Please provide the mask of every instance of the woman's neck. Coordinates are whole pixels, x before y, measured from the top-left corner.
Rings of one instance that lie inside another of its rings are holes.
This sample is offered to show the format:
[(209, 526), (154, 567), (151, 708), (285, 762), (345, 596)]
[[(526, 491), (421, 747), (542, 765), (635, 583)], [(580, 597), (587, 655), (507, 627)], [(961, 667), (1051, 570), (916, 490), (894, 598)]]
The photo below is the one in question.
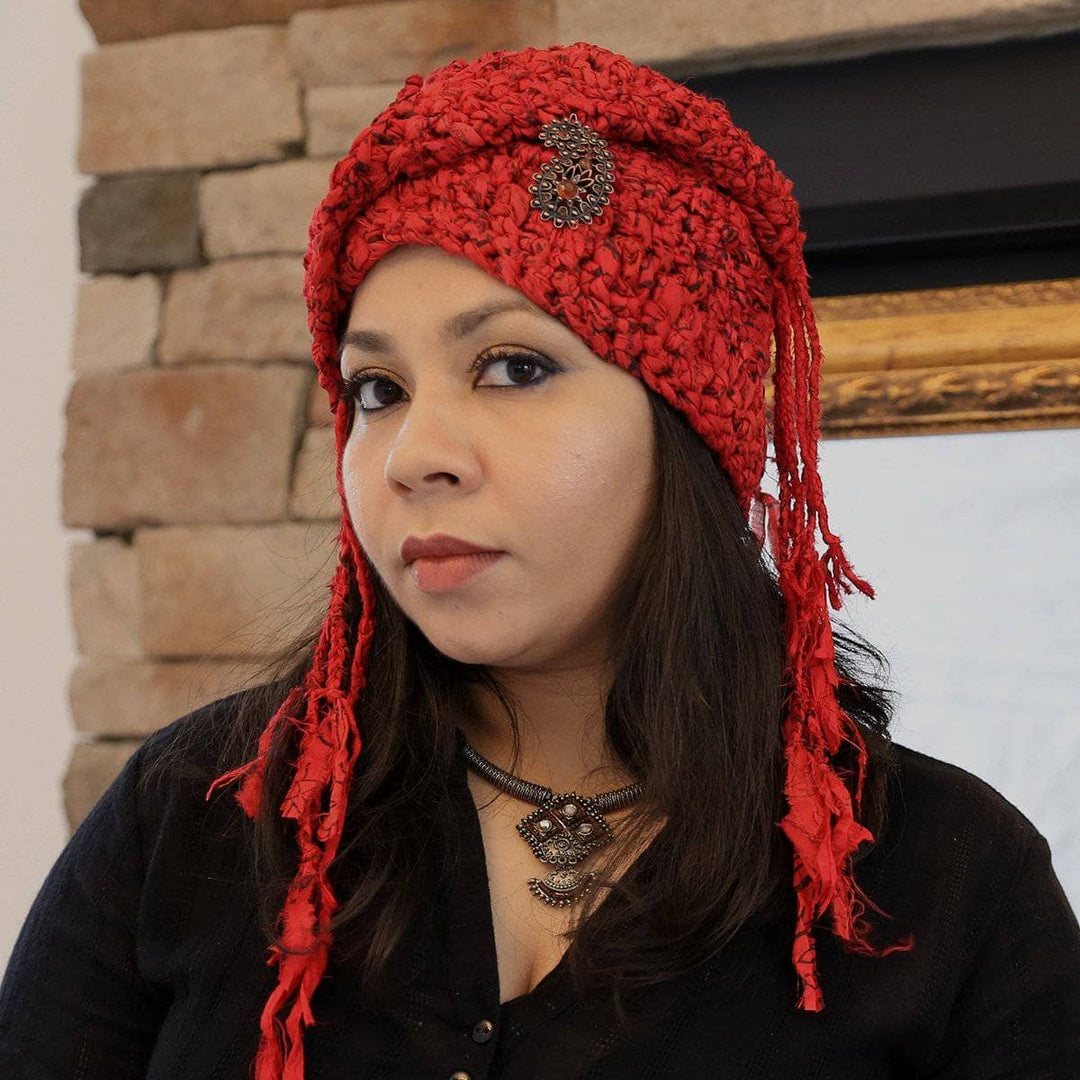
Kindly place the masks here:
[(520, 754), (515, 768), (511, 768), (513, 747), (511, 724), (500, 702), (484, 687), (476, 688), (471, 711), (460, 723), (469, 743), (488, 760), (528, 781), (549, 787), (556, 792), (575, 791), (581, 795), (596, 794), (634, 781), (620, 764), (607, 740), (604, 728), (604, 711), (610, 680), (603, 680), (594, 668), (560, 672), (556, 678), (549, 672), (531, 673), (499, 671), (499, 679), (516, 699), (521, 741)]

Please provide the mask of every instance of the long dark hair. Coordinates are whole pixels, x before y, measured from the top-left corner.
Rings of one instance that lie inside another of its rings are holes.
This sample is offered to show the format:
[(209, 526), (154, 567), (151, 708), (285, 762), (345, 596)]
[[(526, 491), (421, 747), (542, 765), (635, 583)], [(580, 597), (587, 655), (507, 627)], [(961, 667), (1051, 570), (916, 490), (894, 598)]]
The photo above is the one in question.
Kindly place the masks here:
[[(644, 784), (644, 795), (619, 823), (615, 839), (589, 865), (599, 873), (568, 934), (567, 960), (578, 991), (607, 984), (619, 1002), (620, 986), (659, 983), (712, 958), (747, 921), (794, 918), (792, 847), (776, 824), (784, 815), (782, 735), (785, 695), (784, 599), (768, 556), (760, 550), (717, 459), (679, 411), (650, 390), (657, 454), (656, 506), (614, 603), (610, 649), (614, 679), (605, 706), (605, 733), (624, 768)], [(487, 668), (455, 661), (436, 650), (403, 613), (374, 572), (377, 624), (357, 717), (363, 745), (351, 789), (343, 841), (330, 873), (341, 906), (333, 919), (334, 948), (363, 958), (365, 992), (374, 1003), (386, 994), (387, 963), (421, 909), (429, 905), (446, 862), (461, 855), (447, 780), (456, 750), (456, 729), (477, 683), (488, 687), (505, 709), (513, 732), (514, 771), (520, 749), (516, 703)], [(877, 837), (885, 823), (885, 787), (894, 763), (889, 733), (894, 692), (878, 684), (889, 663), (873, 645), (833, 619), (840, 704), (858, 725), (870, 757), (859, 820)], [(278, 812), (291, 778), (297, 743), (296, 729), (281, 724), (270, 753), (260, 814), (244, 828), (267, 941), (282, 945), (274, 929), (297, 859), (294, 825)], [(263, 668), (268, 681), (236, 696), (226, 722), (214, 728), (214, 776), (251, 759), (265, 723), (310, 666), (320, 620)], [(835, 764), (854, 794), (854, 754), (846, 744)], [(185, 751), (181, 740), (153, 764), (152, 774), (175, 765)], [(621, 878), (610, 871), (646, 843), (645, 855)], [(858, 862), (874, 846), (866, 843), (853, 858)]]

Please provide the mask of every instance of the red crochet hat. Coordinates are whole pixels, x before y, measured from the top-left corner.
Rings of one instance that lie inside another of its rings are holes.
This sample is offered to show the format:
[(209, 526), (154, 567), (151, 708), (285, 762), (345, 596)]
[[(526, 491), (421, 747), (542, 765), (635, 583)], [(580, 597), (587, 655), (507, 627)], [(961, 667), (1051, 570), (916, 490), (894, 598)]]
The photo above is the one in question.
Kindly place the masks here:
[[(681, 412), (718, 457), (760, 544), (768, 542), (786, 604), (789, 695), (783, 726), (788, 812), (778, 824), (793, 844), (797, 916), (792, 957), (801, 988), (796, 1007), (818, 1012), (825, 1004), (817, 976), (812, 923), (826, 912), (849, 951), (881, 956), (912, 943), (877, 950), (868, 942), (864, 895), (850, 876), (849, 856), (872, 834), (858, 822), (867, 755), (859, 730), (838, 704), (830, 612), (854, 586), (871, 598), (874, 589), (854, 572), (829, 526), (818, 467), (820, 350), (802, 251), (804, 239), (791, 182), (732, 119), (725, 105), (599, 46), (579, 44), (495, 52), (408, 78), (395, 99), (357, 138), (331, 174), (329, 191), (314, 213), (303, 267), (314, 361), (333, 410), (342, 521), (330, 603), (311, 669), (266, 725), (255, 759), (215, 780), (209, 789), (243, 776), (236, 798), (252, 818), (258, 810), (267, 751), (278, 724), (296, 724), (302, 731), (296, 775), (280, 811), (297, 822), (300, 859), (282, 914), (284, 943), (310, 952), (300, 957), (270, 947), (280, 978), (263, 1011), (255, 1080), (302, 1080), (302, 1026), (315, 1022), (309, 1003), (328, 961), (331, 916), (338, 906), (326, 876), (339, 844), (352, 772), (362, 745), (353, 707), (363, 685), (376, 614), (367, 564), (347, 514), (341, 458), (352, 412), (340, 394), (339, 343), (354, 292), (378, 258), (403, 243), (430, 245), (463, 256), (558, 318), (602, 358), (632, 373)], [(773, 438), (780, 499), (761, 490), (767, 454), (766, 380), (773, 354)], [(855, 798), (830, 763), (845, 741), (857, 749), (858, 775)], [(351, 582), (359, 590), (363, 610), (351, 624), (344, 607)], [(816, 551), (815, 529), (820, 530), (826, 551)]]

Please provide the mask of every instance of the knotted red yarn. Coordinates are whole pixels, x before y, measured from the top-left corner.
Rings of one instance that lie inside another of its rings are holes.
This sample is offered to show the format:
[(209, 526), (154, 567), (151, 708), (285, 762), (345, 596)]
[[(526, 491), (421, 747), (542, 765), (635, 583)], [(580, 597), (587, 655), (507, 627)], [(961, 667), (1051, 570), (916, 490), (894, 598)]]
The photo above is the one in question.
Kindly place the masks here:
[[(913, 938), (878, 951), (866, 938), (870, 927), (860, 916), (870, 902), (850, 877), (850, 855), (873, 835), (858, 822), (867, 757), (858, 727), (839, 706), (829, 605), (838, 610), (853, 586), (872, 598), (873, 588), (854, 572), (829, 524), (818, 469), (820, 349), (802, 252), (805, 239), (790, 181), (731, 118), (726, 106), (602, 47), (582, 42), (545, 49), (501, 50), (408, 78), (395, 99), (358, 137), (332, 171), (328, 193), (313, 213), (304, 268), (313, 357), (333, 412), (342, 521), (331, 598), (311, 669), (266, 725), (255, 759), (215, 780), (208, 791), (242, 776), (236, 797), (249, 817), (257, 814), (268, 747), (279, 723), (293, 724), (302, 732), (296, 774), (280, 812), (297, 821), (300, 862), (280, 918), (284, 945), (306, 951), (305, 956), (269, 949), (280, 978), (262, 1013), (255, 1080), (303, 1080), (303, 1027), (314, 1022), (310, 1001), (328, 961), (331, 918), (338, 905), (326, 878), (339, 844), (352, 771), (362, 747), (355, 714), (374, 630), (373, 593), (364, 556), (348, 516), (341, 461), (352, 412), (340, 394), (339, 343), (353, 293), (379, 258), (401, 244), (427, 244), (469, 259), (567, 325), (599, 356), (628, 370), (680, 411), (716, 454), (759, 541), (768, 544), (786, 602), (789, 695), (783, 726), (788, 812), (778, 824), (793, 844), (797, 914), (792, 957), (800, 988), (797, 1008), (822, 1010), (812, 926), (827, 911), (847, 950), (877, 957), (912, 948)], [(613, 157), (613, 190), (601, 213), (590, 223), (557, 227), (530, 203), (533, 177), (554, 155), (539, 137), (543, 125), (572, 116), (605, 139)], [(762, 491), (768, 441), (765, 384), (773, 351), (773, 442), (780, 498)], [(855, 798), (831, 763), (845, 741), (856, 749), (858, 771)], [(350, 623), (345, 599), (354, 587), (361, 599), (359, 618)], [(827, 550), (816, 552), (815, 530), (820, 530)]]

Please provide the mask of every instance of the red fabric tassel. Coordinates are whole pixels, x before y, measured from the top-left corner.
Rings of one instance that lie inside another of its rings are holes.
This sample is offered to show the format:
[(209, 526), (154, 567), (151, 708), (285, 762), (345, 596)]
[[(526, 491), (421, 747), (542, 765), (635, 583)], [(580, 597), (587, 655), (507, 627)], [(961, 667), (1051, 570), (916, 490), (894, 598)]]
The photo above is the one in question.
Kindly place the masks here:
[[(818, 977), (813, 923), (830, 910), (835, 933), (850, 951), (877, 957), (914, 948), (914, 937), (878, 950), (866, 939), (871, 927), (861, 916), (869, 900), (851, 877), (850, 858), (864, 840), (874, 840), (873, 834), (855, 820), (861, 806), (868, 754), (857, 726), (838, 703), (834, 643), (826, 596), (834, 609), (841, 608), (841, 592), (851, 592), (851, 584), (873, 597), (871, 586), (855, 574), (842, 551), (840, 539), (829, 530), (818, 469), (820, 347), (801, 260), (792, 259), (778, 287), (775, 305), (776, 364), (774, 377), (775, 442), (781, 500), (764, 499), (779, 580), (787, 604), (786, 628), (791, 687), (783, 728), (788, 812), (778, 824), (794, 846), (794, 884), (797, 894), (797, 915), (792, 957), (800, 988), (797, 1007), (813, 1013), (824, 1009), (824, 998)], [(829, 762), (846, 741), (858, 752), (855, 798)], [(829, 549), (820, 558), (815, 550), (814, 527), (819, 524)]]
[[(364, 669), (375, 624), (370, 580), (363, 569), (356, 575), (363, 611), (354, 642), (350, 642), (345, 609), (350, 575), (359, 546), (347, 521), (341, 533), (341, 555), (332, 586), (331, 605), (303, 688), (293, 689), (261, 735), (256, 758), (216, 779), (206, 793), (207, 799), (219, 785), (244, 777), (236, 798), (249, 817), (255, 818), (260, 807), (267, 756), (272, 738), (281, 722), (289, 722), (302, 732), (295, 774), (280, 807), (282, 816), (296, 820), (300, 856), (297, 874), (290, 885), (277, 927), (284, 947), (270, 946), (267, 964), (278, 966), (278, 982), (260, 1017), (261, 1037), (255, 1060), (254, 1080), (304, 1080), (303, 1029), (315, 1023), (310, 1001), (328, 963), (331, 918), (339, 906), (326, 876), (341, 841), (353, 769), (363, 744), (355, 720), (355, 698), (365, 682)], [(303, 716), (296, 714), (299, 702), (304, 701)]]

